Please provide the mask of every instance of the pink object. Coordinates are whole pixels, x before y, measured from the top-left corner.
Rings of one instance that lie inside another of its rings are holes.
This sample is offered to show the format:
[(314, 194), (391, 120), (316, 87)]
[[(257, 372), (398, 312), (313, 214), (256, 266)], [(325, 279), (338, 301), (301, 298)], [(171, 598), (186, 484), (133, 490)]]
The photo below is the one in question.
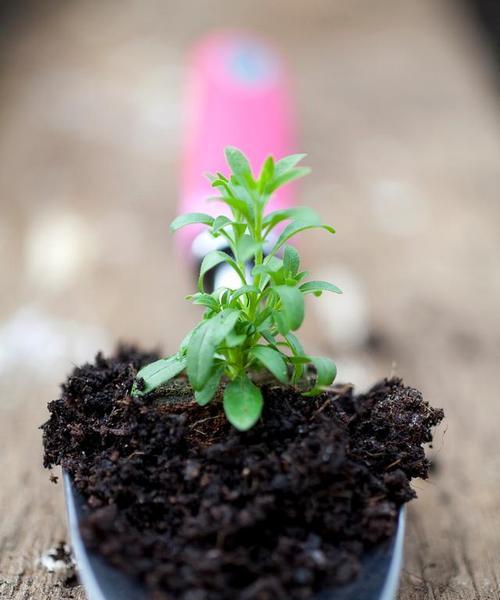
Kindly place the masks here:
[[(296, 152), (292, 112), (286, 72), (281, 58), (275, 50), (265, 43), (245, 34), (228, 33), (209, 36), (195, 47), (189, 64), (186, 106), (186, 132), (179, 213), (192, 212), (207, 212), (214, 215), (223, 213), (225, 207), (220, 203), (205, 200), (217, 194), (205, 177), (206, 172), (214, 173), (218, 171), (228, 174), (223, 152), (225, 146), (235, 146), (243, 151), (256, 172), (270, 153), (277, 159)], [(273, 196), (268, 206), (268, 211), (284, 208), (294, 204), (294, 184), (283, 188)], [(205, 227), (192, 224), (177, 233), (182, 251), (191, 254), (193, 241)]]

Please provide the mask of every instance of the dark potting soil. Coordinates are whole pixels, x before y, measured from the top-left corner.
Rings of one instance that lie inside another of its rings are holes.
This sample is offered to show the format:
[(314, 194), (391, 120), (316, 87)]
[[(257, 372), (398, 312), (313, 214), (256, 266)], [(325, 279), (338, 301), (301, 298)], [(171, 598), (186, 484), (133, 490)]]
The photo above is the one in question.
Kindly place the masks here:
[(351, 385), (339, 386), (313, 399), (303, 397), (292, 389), (270, 384), (264, 385), (265, 407), (261, 421), (247, 433), (238, 433), (225, 419), (218, 399), (202, 409), (193, 401), (191, 388), (182, 377), (176, 380), (158, 397), (130, 398), (129, 391), (138, 368), (158, 357), (124, 346), (109, 360), (99, 354), (94, 362), (75, 369), (62, 388), (61, 398), (49, 404), (50, 418), (43, 426), (46, 468), (58, 464), (68, 471), (91, 510), (81, 529), (87, 544), (104, 556), (110, 563), (145, 582), (153, 599), (198, 600), (307, 599), (325, 585), (344, 583), (357, 575), (361, 554), (394, 533), (398, 507), (416, 496), (409, 483), (413, 477), (427, 478), (429, 465), (422, 446), (431, 441), (431, 428), (443, 419), (443, 411), (429, 407), (417, 390), (404, 386), (400, 379), (383, 380), (365, 394), (354, 395)]

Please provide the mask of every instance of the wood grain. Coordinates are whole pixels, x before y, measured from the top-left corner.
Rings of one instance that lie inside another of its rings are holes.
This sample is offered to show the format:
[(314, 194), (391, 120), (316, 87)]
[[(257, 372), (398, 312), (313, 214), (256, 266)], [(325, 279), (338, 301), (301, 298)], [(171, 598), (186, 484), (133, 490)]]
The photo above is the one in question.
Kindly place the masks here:
[(0, 237), (0, 597), (10, 600), (83, 599), (81, 587), (66, 589), (37, 563), (41, 554), (66, 536), (61, 484), (53, 485), (41, 467), (40, 425), (46, 417), (46, 403), (57, 396), (57, 385), (81, 354), (123, 339), (173, 349), (198, 314), (182, 300), (192, 284), (168, 237), (167, 224), (174, 215), (180, 132), (182, 61), (191, 41), (216, 25), (247, 26), (273, 38), (287, 53), (294, 75), (302, 142), (315, 175), (304, 182), (302, 196), (338, 228), (335, 241), (310, 235), (301, 248), (307, 269), (335, 281), (345, 272), (357, 282), (357, 297), (365, 308), (370, 344), (339, 336), (327, 319), (335, 299), (312, 301), (304, 335), (307, 348), (336, 357), (341, 377), (364, 385), (395, 370), (446, 413), (446, 423), (435, 433), (433, 478), (415, 484), (419, 498), (410, 508), (400, 600), (500, 600), (500, 404), (498, 381), (500, 350), (500, 133), (498, 97), (474, 30), (453, 3), (437, 0), (320, 1), (288, 1), (286, 19), (278, 2), (233, 3), (219, 0), (209, 3), (122, 1), (118, 14), (114, 2), (33, 3), (32, 13), (13, 15), (1, 38), (0, 161), (1, 216)]

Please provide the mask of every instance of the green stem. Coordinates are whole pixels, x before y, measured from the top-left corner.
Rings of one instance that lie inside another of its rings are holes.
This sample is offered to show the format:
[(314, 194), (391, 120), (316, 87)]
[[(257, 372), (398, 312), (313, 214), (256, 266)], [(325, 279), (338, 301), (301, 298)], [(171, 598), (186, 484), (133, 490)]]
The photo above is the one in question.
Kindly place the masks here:
[[(263, 206), (262, 202), (257, 202), (259, 208), (256, 213), (254, 234), (254, 238), (260, 245), (263, 241), (262, 233), (263, 211)], [(250, 315), (252, 320), (254, 319), (261, 299), (259, 294), (256, 294), (255, 298), (250, 308)], [(255, 254), (255, 266), (263, 265), (263, 253), (262, 246), (259, 246)], [(258, 274), (254, 276), (253, 283), (256, 287), (260, 289), (262, 274)]]

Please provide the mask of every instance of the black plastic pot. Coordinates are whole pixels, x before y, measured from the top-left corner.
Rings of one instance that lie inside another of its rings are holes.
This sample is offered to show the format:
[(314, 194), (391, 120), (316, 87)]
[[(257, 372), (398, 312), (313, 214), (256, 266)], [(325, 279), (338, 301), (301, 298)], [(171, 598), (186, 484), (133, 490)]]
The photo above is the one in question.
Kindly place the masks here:
[[(84, 587), (88, 600), (147, 600), (147, 593), (135, 580), (107, 564), (100, 556), (87, 550), (80, 533), (79, 524), (87, 510), (83, 499), (76, 491), (68, 474), (64, 472), (63, 477), (69, 528), (72, 546), (75, 554), (80, 580)], [(401, 508), (399, 515), (397, 528), (394, 536), (363, 557), (361, 572), (356, 580), (345, 586), (323, 591), (317, 594), (315, 600), (393, 600), (396, 596), (403, 555), (403, 543), (405, 524), (405, 509)]]

